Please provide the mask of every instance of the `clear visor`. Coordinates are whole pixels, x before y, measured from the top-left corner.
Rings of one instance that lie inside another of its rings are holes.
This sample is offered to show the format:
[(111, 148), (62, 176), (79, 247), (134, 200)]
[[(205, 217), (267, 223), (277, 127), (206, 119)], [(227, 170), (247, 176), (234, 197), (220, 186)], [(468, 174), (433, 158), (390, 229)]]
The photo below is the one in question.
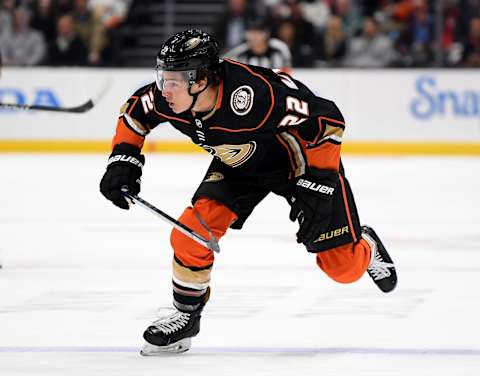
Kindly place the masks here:
[(176, 91), (182, 89), (187, 89), (191, 87), (195, 82), (196, 74), (196, 70), (180, 71), (167, 71), (157, 67), (155, 70), (155, 74), (156, 82), (157, 86), (160, 91), (166, 90), (171, 91)]

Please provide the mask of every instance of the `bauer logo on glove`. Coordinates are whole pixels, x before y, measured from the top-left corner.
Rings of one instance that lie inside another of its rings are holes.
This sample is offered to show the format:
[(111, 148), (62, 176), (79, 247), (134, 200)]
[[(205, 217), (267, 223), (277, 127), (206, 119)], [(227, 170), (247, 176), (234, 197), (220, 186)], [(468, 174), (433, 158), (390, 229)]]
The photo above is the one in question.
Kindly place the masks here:
[(115, 146), (108, 160), (107, 169), (100, 183), (100, 190), (103, 195), (115, 205), (123, 209), (129, 209), (130, 203), (122, 192), (122, 188), (126, 188), (130, 194), (135, 195), (140, 192), (142, 169), (145, 159), (138, 147), (125, 143), (121, 143)]
[(333, 195), (334, 189), (335, 188), (331, 187), (313, 182), (310, 181), (305, 179), (299, 179), (296, 185), (309, 189), (313, 191), (317, 191), (324, 194)]
[(331, 220), (332, 206), (332, 200), (338, 181), (338, 175), (337, 171), (325, 170), (311, 169), (300, 178), (296, 183), (294, 196), (291, 200), (290, 220), (295, 221), (298, 219), (299, 227), (297, 234), (297, 243), (307, 243), (312, 242), (320, 236), (327, 228)]
[(142, 162), (134, 157), (126, 155), (115, 155), (111, 157), (110, 157), (107, 165), (109, 165), (115, 162), (127, 162), (132, 163), (132, 164), (141, 168), (143, 168), (143, 166)]

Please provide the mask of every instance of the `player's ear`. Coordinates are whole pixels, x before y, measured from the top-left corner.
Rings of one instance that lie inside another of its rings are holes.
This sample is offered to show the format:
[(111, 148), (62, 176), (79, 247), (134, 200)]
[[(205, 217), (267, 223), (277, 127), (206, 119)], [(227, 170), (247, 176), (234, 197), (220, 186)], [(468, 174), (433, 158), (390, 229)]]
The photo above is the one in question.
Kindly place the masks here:
[(208, 82), (207, 78), (204, 78), (199, 80), (192, 85), (192, 87), (191, 91), (193, 94), (198, 93), (204, 90), (208, 84)]

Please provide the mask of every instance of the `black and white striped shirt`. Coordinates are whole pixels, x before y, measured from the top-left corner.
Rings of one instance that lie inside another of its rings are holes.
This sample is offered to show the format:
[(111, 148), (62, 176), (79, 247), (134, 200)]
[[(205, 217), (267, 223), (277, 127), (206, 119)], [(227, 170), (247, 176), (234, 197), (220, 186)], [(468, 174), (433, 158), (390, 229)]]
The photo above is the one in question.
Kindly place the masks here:
[(268, 41), (268, 47), (265, 53), (260, 55), (255, 55), (246, 42), (239, 45), (228, 51), (224, 55), (224, 57), (233, 59), (242, 63), (260, 66), (273, 69), (290, 68), (292, 64), (291, 54), (287, 45), (281, 40), (274, 38), (270, 38)]

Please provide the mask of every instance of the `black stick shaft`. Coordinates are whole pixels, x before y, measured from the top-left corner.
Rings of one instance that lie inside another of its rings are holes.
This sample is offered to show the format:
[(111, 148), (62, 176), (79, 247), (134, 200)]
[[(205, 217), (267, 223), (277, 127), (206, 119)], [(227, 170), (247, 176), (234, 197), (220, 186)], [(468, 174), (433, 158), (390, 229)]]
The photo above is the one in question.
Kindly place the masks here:
[(192, 239), (207, 248), (218, 253), (220, 252), (220, 249), (216, 239), (212, 239), (208, 240), (203, 237), (188, 227), (174, 219), (166, 213), (139, 197), (128, 193), (124, 192), (125, 196), (127, 197), (135, 203), (152, 212), (181, 232), (188, 237)]
[(61, 112), (64, 113), (83, 113), (88, 111), (93, 108), (94, 104), (91, 99), (81, 105), (73, 107), (57, 107), (38, 105), (25, 105), (5, 103), (0, 103), (0, 109), (28, 111), (32, 110), (37, 111)]

